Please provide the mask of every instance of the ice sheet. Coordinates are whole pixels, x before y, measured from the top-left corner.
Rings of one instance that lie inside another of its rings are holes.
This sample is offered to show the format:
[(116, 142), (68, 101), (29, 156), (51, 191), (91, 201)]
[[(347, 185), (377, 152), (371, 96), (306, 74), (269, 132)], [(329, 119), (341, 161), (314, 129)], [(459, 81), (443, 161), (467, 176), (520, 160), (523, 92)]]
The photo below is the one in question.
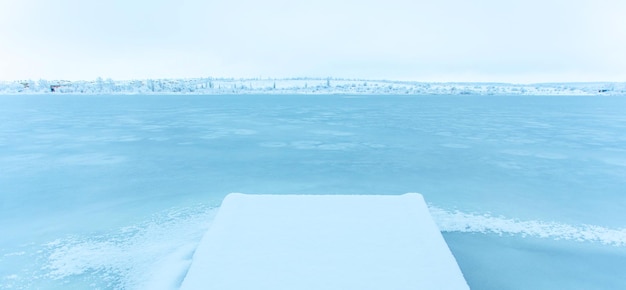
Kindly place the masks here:
[(288, 95), (236, 96), (76, 95), (72, 94), (0, 96), (0, 225), (0, 289), (153, 289), (154, 285), (177, 290), (197, 245), (209, 226), (204, 204), (219, 205), (227, 192), (367, 194), (374, 193), (397, 194), (418, 190), (430, 204), (431, 212), (472, 289), (626, 289), (626, 214), (626, 177), (626, 98), (615, 96), (574, 97), (516, 96), (384, 96)]
[(209, 287), (222, 290), (233, 289), (302, 289), (469, 289), (460, 270), (433, 220), (421, 195), (412, 193), (399, 196), (357, 195), (255, 195), (231, 194), (226, 197), (212, 226), (205, 235), (194, 255), (191, 267), (182, 285), (181, 290), (205, 289)]

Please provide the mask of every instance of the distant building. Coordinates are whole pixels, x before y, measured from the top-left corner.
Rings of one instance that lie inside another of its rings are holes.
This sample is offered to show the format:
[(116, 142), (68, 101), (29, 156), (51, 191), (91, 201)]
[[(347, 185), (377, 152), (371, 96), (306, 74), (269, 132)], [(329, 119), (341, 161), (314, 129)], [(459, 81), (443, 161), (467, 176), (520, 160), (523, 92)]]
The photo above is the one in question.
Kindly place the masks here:
[(57, 90), (62, 86), (60, 85), (50, 85), (50, 91), (53, 92), (57, 92)]

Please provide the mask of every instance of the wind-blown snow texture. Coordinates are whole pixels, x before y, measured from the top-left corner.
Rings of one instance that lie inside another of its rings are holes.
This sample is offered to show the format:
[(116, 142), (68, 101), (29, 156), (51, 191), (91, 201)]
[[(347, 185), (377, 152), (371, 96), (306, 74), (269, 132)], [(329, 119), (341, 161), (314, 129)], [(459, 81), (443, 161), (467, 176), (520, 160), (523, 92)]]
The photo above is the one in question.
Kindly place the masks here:
[(124, 81), (100, 78), (94, 81), (32, 80), (26, 80), (10, 82), (0, 82), (0, 93), (9, 94), (22, 93), (26, 94), (51, 93), (90, 94), (242, 94), (354, 94), (395, 95), (399, 94), (420, 95), (436, 94), (441, 95), (569, 95), (626, 94), (626, 83), (553, 83), (531, 84), (483, 83), (431, 83), (403, 81), (320, 78), (264, 79), (235, 79), (213, 78), (128, 80)]
[(494, 233), (500, 235), (518, 235), (527, 237), (551, 238), (557, 240), (572, 240), (580, 242), (596, 242), (608, 245), (620, 247), (626, 246), (626, 228), (620, 229), (613, 229), (605, 227), (593, 225), (574, 225), (552, 222), (538, 221), (536, 220), (524, 221), (500, 216), (496, 217), (489, 214), (474, 214), (458, 211), (448, 211), (432, 205), (429, 208), (430, 212), (440, 229), (444, 232), (479, 233)]

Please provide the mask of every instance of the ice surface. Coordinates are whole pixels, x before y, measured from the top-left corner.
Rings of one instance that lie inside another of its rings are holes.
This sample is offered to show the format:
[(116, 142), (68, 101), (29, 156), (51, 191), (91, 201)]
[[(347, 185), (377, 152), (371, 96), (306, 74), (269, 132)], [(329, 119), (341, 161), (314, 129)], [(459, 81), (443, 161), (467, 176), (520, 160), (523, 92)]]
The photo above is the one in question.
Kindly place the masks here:
[(416, 191), (422, 192), (469, 285), (474, 289), (581, 289), (626, 289), (626, 214), (626, 148), (626, 99), (622, 96), (495, 96), (285, 95), (168, 96), (154, 95), (22, 95), (0, 96), (0, 289), (146, 289), (147, 285), (163, 285), (175, 290), (211, 218), (202, 204), (219, 205), (227, 192), (249, 192), (287, 194), (397, 194)]
[(421, 195), (409, 194), (398, 196), (352, 195), (256, 195), (230, 194), (225, 199), (211, 227), (196, 250), (191, 267), (180, 290), (208, 289), (266, 289), (283, 290), (302, 289), (469, 289), (451, 253), (431, 217)]

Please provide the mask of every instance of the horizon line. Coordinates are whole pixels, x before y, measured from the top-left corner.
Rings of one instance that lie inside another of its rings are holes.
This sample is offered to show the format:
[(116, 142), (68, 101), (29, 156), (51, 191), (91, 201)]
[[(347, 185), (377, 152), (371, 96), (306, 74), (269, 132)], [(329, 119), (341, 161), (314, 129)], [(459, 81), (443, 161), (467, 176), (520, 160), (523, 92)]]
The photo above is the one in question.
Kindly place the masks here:
[(364, 81), (383, 82), (406, 83), (427, 83), (450, 84), (496, 84), (519, 85), (548, 84), (613, 84), (626, 83), (626, 80), (622, 81), (602, 81), (596, 80), (582, 81), (578, 80), (570, 81), (549, 81), (527, 82), (493, 81), (457, 81), (453, 80), (439, 81), (415, 80), (400, 79), (368, 78), (332, 77), (333, 76), (323, 77), (265, 77), (261, 76), (257, 77), (250, 77), (206, 76), (204, 77), (171, 77), (153, 78), (149, 77), (141, 78), (125, 78), (97, 77), (94, 79), (51, 79), (47, 78), (27, 79), (11, 79), (13, 80), (0, 79), (0, 82), (7, 83), (20, 83), (33, 81), (33, 82), (42, 80), (56, 82), (97, 82), (99, 79), (105, 81), (125, 82), (130, 81), (157, 80), (226, 80), (234, 81), (263, 80), (283, 81), (298, 80), (325, 80), (348, 81)]

